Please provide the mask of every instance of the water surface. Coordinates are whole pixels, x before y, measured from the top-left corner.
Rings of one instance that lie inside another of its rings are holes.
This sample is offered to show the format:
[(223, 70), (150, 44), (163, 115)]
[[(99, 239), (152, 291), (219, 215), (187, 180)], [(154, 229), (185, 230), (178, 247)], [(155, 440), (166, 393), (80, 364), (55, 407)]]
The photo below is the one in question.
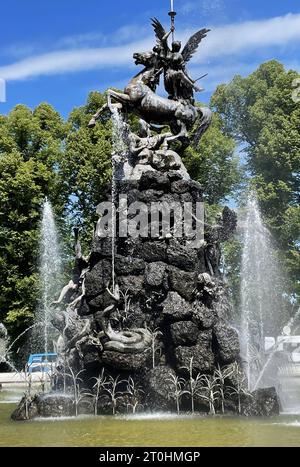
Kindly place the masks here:
[(159, 447), (170, 446), (174, 447), (239, 446), (300, 446), (300, 415), (285, 415), (268, 419), (264, 419), (237, 417), (212, 417), (198, 416), (192, 417), (184, 416), (180, 417), (170, 414), (144, 415), (112, 417), (104, 417), (82, 416), (78, 418), (52, 419), (41, 419), (33, 421), (15, 422), (10, 419), (10, 415), (16, 405), (16, 401), (20, 396), (17, 390), (8, 392), (4, 391), (0, 392), (0, 446), (12, 446), (77, 447), (81, 446), (110, 447), (130, 447), (134, 446), (151, 447)]

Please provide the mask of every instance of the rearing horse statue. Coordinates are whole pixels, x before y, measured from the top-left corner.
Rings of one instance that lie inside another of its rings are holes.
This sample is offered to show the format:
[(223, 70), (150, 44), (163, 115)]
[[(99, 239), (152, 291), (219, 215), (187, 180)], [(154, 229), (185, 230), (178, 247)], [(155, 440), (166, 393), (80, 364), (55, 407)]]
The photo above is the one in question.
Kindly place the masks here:
[[(212, 112), (207, 108), (194, 106), (193, 90), (198, 90), (194, 82), (187, 73), (185, 66), (197, 49), (199, 44), (210, 30), (204, 29), (200, 30), (191, 37), (182, 51), (180, 42), (173, 42), (171, 50), (168, 45), (168, 38), (173, 30), (167, 33), (157, 19), (153, 19), (152, 22), (158, 43), (151, 52), (137, 53), (133, 55), (136, 65), (143, 65), (144, 69), (135, 76), (125, 88), (123, 93), (108, 89), (107, 94), (107, 102), (91, 119), (89, 126), (93, 127), (103, 111), (109, 109), (112, 113), (115, 108), (123, 109), (127, 112), (131, 112), (138, 116), (149, 125), (169, 126), (173, 135), (168, 135), (165, 140), (165, 145), (178, 139), (183, 143), (188, 140), (188, 132), (194, 125), (199, 115), (201, 116), (196, 133), (196, 139), (199, 139), (209, 126), (212, 118)], [(169, 94), (169, 98), (163, 98), (156, 94), (156, 89), (159, 83), (159, 79), (162, 72), (164, 75), (165, 87)]]

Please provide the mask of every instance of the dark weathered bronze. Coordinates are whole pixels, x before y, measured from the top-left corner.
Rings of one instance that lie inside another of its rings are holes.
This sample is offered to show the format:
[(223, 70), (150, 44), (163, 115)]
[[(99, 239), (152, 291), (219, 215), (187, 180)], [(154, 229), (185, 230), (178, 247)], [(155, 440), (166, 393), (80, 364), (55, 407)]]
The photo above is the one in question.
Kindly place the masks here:
[[(204, 28), (193, 35), (182, 50), (180, 41), (173, 41), (169, 47), (168, 39), (175, 29), (173, 20), (170, 31), (166, 31), (158, 19), (154, 18), (152, 22), (156, 38), (156, 44), (151, 51), (133, 54), (136, 65), (143, 65), (144, 67), (126, 86), (123, 93), (108, 89), (107, 94), (107, 102), (91, 119), (89, 126), (93, 127), (100, 116), (107, 109), (112, 110), (115, 106), (126, 113), (131, 112), (137, 115), (149, 125), (168, 125), (173, 133), (166, 136), (164, 143), (166, 147), (170, 142), (178, 140), (185, 144), (188, 140), (188, 132), (196, 122), (197, 116), (201, 116), (197, 133), (199, 138), (211, 123), (211, 112), (208, 108), (195, 106), (194, 92), (204, 90), (196, 86), (196, 81), (191, 78), (186, 69), (186, 65), (196, 51), (200, 43), (206, 36), (209, 30)], [(160, 81), (161, 74), (164, 78), (164, 86), (168, 94), (168, 98), (163, 98), (155, 93)], [(175, 19), (174, 11), (171, 18)]]

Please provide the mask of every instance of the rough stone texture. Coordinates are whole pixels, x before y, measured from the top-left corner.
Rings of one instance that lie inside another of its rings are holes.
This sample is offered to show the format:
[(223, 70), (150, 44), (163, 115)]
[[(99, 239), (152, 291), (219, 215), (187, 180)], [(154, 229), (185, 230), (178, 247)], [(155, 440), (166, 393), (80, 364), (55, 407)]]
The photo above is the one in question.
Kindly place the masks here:
[(107, 257), (111, 257), (111, 248), (112, 250), (111, 243), (111, 239), (109, 238), (99, 238), (96, 236), (94, 236), (91, 245), (91, 259), (92, 259), (97, 262), (100, 258)]
[(83, 362), (85, 367), (92, 365), (98, 366), (100, 358), (100, 349), (94, 345), (89, 344), (85, 344), (81, 346), (81, 351), (83, 354)]
[(239, 358), (240, 351), (240, 347), (238, 334), (236, 330), (221, 322), (220, 322), (214, 326), (213, 331), (213, 335), (215, 339), (218, 351), (220, 358), (223, 363), (231, 363)]
[(167, 260), (169, 264), (177, 267), (185, 271), (194, 271), (197, 263), (197, 251), (194, 249), (189, 249), (181, 245), (175, 240), (171, 240), (169, 245), (167, 249)]
[(144, 289), (144, 277), (142, 276), (123, 276), (119, 281), (119, 285), (121, 289), (122, 290), (127, 291), (125, 290), (130, 290), (132, 296), (136, 296), (140, 294)]
[(206, 294), (212, 297), (214, 297), (216, 293), (216, 284), (210, 274), (206, 273), (200, 273), (197, 279), (198, 287)]
[(176, 170), (180, 174), (183, 179), (189, 180), (190, 177), (179, 155), (175, 152), (171, 150), (165, 151), (156, 151), (153, 155), (151, 159), (151, 165), (158, 170), (168, 171), (171, 170)]
[[(112, 302), (112, 300), (110, 294), (106, 291), (96, 297), (87, 299), (90, 310), (92, 313), (96, 313), (99, 309), (103, 310), (109, 306)], [(109, 283), (108, 281), (107, 284)]]
[(144, 173), (147, 178), (150, 171), (155, 175), (157, 171), (164, 172), (174, 171), (180, 179), (185, 179), (189, 181), (190, 177), (179, 155), (175, 152), (171, 150), (156, 150), (155, 152), (151, 152), (147, 154), (143, 154), (137, 161), (130, 158), (124, 163), (122, 169), (125, 179), (130, 182), (140, 180)]
[(179, 269), (180, 268), (170, 267), (169, 270), (169, 275), (170, 285), (171, 289), (175, 291), (187, 300), (192, 301), (194, 297), (196, 290), (197, 285), (196, 280), (196, 273), (191, 273), (185, 272)]
[(125, 354), (113, 351), (104, 351), (101, 358), (103, 364), (107, 365), (112, 368), (117, 370), (132, 371), (134, 372), (139, 371), (145, 368), (147, 363), (151, 357), (149, 352), (145, 351), (143, 353), (135, 354)]
[(145, 379), (145, 387), (147, 391), (146, 396), (146, 404), (151, 410), (156, 411), (165, 411), (172, 410), (174, 405), (170, 397), (170, 395), (174, 388), (174, 386), (171, 380), (171, 375), (175, 376), (174, 370), (168, 367), (156, 367), (148, 372)]
[(279, 415), (280, 411), (279, 401), (275, 387), (273, 387), (255, 390), (252, 394), (252, 397), (248, 397), (246, 402), (243, 404), (242, 411), (244, 415), (249, 416), (259, 416), (266, 417), (275, 416)]
[(235, 230), (237, 225), (237, 216), (235, 212), (231, 210), (226, 206), (223, 210), (221, 218), (216, 224), (207, 229), (206, 240), (208, 244), (215, 244), (226, 241), (230, 238), (232, 234)]
[(176, 292), (169, 292), (167, 298), (162, 304), (163, 310), (163, 314), (165, 317), (174, 321), (180, 321), (184, 319), (189, 319), (192, 315), (192, 308), (190, 304), (186, 301)]
[(199, 331), (198, 326), (191, 321), (182, 321), (171, 324), (171, 333), (172, 339), (174, 346), (179, 346), (184, 345), (186, 346), (195, 345), (197, 341)]
[(156, 171), (154, 172), (150, 171), (152, 172), (147, 172), (143, 173), (141, 177), (139, 182), (139, 186), (140, 190), (144, 190), (151, 189), (160, 190), (165, 192), (169, 191), (170, 187), (170, 181), (168, 177), (164, 174)]
[[(24, 396), (16, 408), (13, 412), (11, 416), (11, 419), (15, 421), (24, 421), (30, 419), (32, 419), (38, 417), (39, 413), (38, 412), (38, 407), (36, 403), (36, 398), (28, 400), (25, 396)], [(26, 410), (26, 406), (27, 404), (27, 408)]]
[(89, 415), (93, 414), (94, 416), (94, 406), (93, 399), (90, 397), (84, 397), (80, 402), (78, 406), (78, 415)]
[(142, 192), (139, 192), (138, 190), (138, 195), (135, 195), (135, 200), (137, 200), (137, 199), (141, 202), (149, 203), (150, 202), (156, 202), (161, 200), (164, 194), (164, 192), (151, 189), (149, 189)]
[(221, 227), (219, 234), (218, 241), (221, 242), (227, 241), (235, 230), (237, 225), (237, 217), (235, 212), (231, 210), (227, 207), (224, 207), (222, 214), (222, 218)]
[(133, 166), (126, 161), (123, 166), (124, 176), (129, 180), (139, 180), (145, 172), (146, 173), (155, 172), (155, 168), (153, 167), (149, 164), (143, 164), (139, 163), (134, 166)]
[(177, 180), (172, 183), (171, 188), (172, 193), (177, 193), (182, 194), (187, 192), (191, 192), (194, 196), (199, 194), (199, 200), (203, 198), (202, 197), (203, 190), (201, 186), (198, 182), (191, 180)]
[(193, 305), (192, 321), (197, 324), (197, 326), (201, 329), (211, 329), (213, 326), (216, 320), (216, 316), (214, 315), (213, 310), (202, 304), (198, 302), (194, 302)]
[(68, 396), (53, 394), (45, 394), (36, 396), (36, 402), (38, 409), (39, 416), (44, 417), (49, 417), (53, 416), (57, 417), (74, 415), (75, 411), (74, 409), (74, 405), (72, 397)]
[(75, 409), (74, 402), (71, 396), (53, 393), (48, 393), (44, 394), (40, 394), (35, 396), (29, 400), (27, 398), (27, 411), (26, 408), (26, 399), (24, 395), (20, 403), (11, 416), (12, 420), (21, 421), (41, 417), (56, 417), (71, 416), (75, 414)]
[(78, 315), (81, 317), (85, 317), (90, 315), (91, 313), (91, 311), (87, 303), (87, 302), (86, 298), (83, 298), (78, 308)]
[(193, 362), (193, 366), (195, 373), (202, 373), (209, 372), (212, 370), (214, 363), (214, 355), (212, 351), (212, 336), (211, 331), (202, 331), (198, 336), (197, 343), (195, 346), (187, 347), (180, 346), (175, 349), (176, 362), (176, 366), (177, 370), (182, 371), (182, 367), (189, 367), (191, 358), (194, 357)]
[(106, 288), (111, 278), (111, 261), (105, 259), (101, 260), (87, 273), (85, 283), (85, 292), (87, 298), (94, 297), (105, 291)]
[(141, 242), (137, 242), (137, 243), (134, 249), (134, 254), (138, 257), (143, 259), (148, 262), (154, 262), (165, 261), (167, 258), (167, 246), (165, 242), (158, 240), (159, 241)]
[(154, 287), (158, 287), (163, 284), (165, 278), (166, 270), (167, 265), (165, 263), (161, 262), (156, 262), (148, 264), (145, 273), (145, 283), (150, 286)]
[(166, 207), (170, 209), (170, 211), (177, 207), (179, 205), (181, 200), (181, 196), (179, 195), (168, 193), (164, 193), (161, 197), (159, 201), (162, 203), (163, 203), (167, 206)]
[(178, 173), (180, 172), (173, 170), (169, 170), (167, 174), (168, 178), (170, 181), (172, 183), (179, 180), (182, 180), (182, 175)]
[(125, 257), (120, 255), (116, 255), (116, 260), (115, 258), (116, 263), (115, 272), (118, 275), (138, 275), (143, 273), (146, 267), (145, 262), (141, 259), (130, 257)]
[[(132, 407), (136, 402), (129, 394), (119, 395), (119, 396), (116, 402), (116, 413), (121, 414), (127, 414), (132, 412)], [(112, 407), (112, 403), (111, 398), (107, 395), (103, 395), (99, 400), (97, 406), (98, 414), (111, 415), (113, 412)], [(136, 406), (135, 413), (143, 411), (142, 397)]]

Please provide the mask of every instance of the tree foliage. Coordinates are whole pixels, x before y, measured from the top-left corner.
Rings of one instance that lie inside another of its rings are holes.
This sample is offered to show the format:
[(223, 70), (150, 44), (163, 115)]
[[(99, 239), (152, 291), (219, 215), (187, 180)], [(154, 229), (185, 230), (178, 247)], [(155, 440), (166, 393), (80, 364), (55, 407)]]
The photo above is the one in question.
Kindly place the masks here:
[(14, 332), (21, 330), (31, 321), (35, 311), (37, 294), (37, 276), (36, 272), (38, 233), (41, 206), (45, 196), (50, 196), (58, 212), (62, 212), (63, 200), (63, 194), (60, 189), (60, 178), (57, 168), (57, 162), (60, 156), (65, 132), (65, 126), (59, 114), (48, 104), (41, 104), (33, 112), (25, 106), (18, 105), (7, 117), (1, 117), (0, 122), (0, 295), (0, 321), (5, 317), (7, 324), (13, 324)]
[(264, 217), (276, 238), (280, 254), (288, 270), (291, 280), (291, 291), (300, 293), (299, 281), (300, 265), (300, 245), (299, 241), (300, 225), (300, 210), (299, 206), (300, 188), (300, 178), (299, 174), (300, 162), (300, 104), (292, 100), (293, 81), (300, 76), (293, 70), (286, 71), (283, 65), (274, 60), (263, 64), (253, 73), (245, 78), (237, 76), (227, 85), (222, 85), (218, 87), (212, 99), (212, 104), (220, 116), (222, 128), (225, 134), (234, 138), (243, 149), (249, 174), (252, 178), (251, 183), (256, 189)]
[(222, 132), (221, 120), (218, 114), (214, 114), (211, 126), (201, 139), (198, 145), (191, 144), (186, 150), (183, 156), (185, 164), (192, 178), (200, 182), (204, 190), (204, 195), (207, 203), (216, 205), (230, 196), (239, 185), (242, 179), (242, 174), (239, 163), (239, 159), (235, 152), (236, 145), (234, 139), (230, 136)]
[(60, 173), (64, 181), (64, 191), (68, 197), (67, 205), (67, 209), (72, 218), (73, 223), (79, 224), (85, 229), (92, 229), (92, 224), (95, 219), (95, 210), (98, 203), (102, 201), (107, 186), (111, 177), (111, 154), (112, 150), (111, 135), (111, 130), (112, 126), (109, 116), (104, 115), (93, 129), (88, 128), (88, 123), (93, 113), (105, 103), (105, 96), (97, 92), (93, 92), (88, 97), (87, 104), (79, 108), (74, 109), (70, 114), (67, 124), (68, 129), (65, 142), (65, 150), (60, 161)]

